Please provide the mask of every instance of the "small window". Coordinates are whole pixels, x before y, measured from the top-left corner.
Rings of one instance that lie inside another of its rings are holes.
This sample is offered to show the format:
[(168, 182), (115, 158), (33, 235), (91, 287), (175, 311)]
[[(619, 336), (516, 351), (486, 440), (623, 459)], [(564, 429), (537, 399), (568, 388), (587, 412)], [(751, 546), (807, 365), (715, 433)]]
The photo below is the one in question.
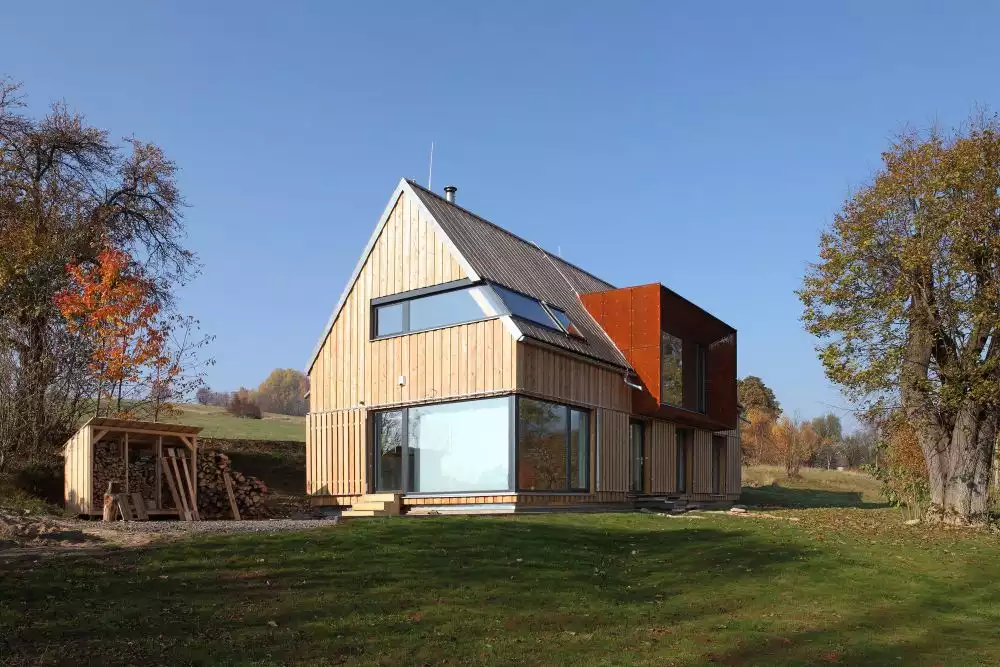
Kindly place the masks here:
[(583, 338), (582, 334), (569, 317), (563, 310), (551, 305), (547, 305), (548, 309), (566, 333), (578, 337)]
[(547, 327), (559, 330), (561, 329), (558, 323), (540, 301), (497, 285), (491, 285), (512, 315), (528, 320)]
[(682, 351), (683, 345), (681, 339), (666, 332), (661, 332), (661, 392), (660, 403), (683, 407), (683, 378)]
[(404, 303), (395, 303), (376, 307), (375, 312), (376, 324), (375, 328), (376, 332), (376, 336), (382, 336), (404, 332)]

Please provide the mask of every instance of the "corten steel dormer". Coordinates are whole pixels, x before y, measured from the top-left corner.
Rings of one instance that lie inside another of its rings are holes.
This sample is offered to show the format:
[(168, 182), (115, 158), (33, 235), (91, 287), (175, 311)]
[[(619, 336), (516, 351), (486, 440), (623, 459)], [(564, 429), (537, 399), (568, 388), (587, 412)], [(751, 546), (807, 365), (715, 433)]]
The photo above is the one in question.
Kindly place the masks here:
[(634, 413), (698, 428), (724, 430), (736, 428), (738, 420), (736, 374), (736, 330), (712, 315), (658, 283), (583, 294), (580, 298), (587, 309), (626, 357), (638, 376), (642, 389), (633, 389), (632, 404)]

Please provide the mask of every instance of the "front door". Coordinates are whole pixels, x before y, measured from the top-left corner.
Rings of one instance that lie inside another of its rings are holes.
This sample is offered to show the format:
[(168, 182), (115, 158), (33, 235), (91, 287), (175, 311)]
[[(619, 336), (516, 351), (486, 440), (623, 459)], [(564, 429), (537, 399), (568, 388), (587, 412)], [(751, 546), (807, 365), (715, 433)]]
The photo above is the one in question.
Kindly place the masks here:
[(644, 470), (645, 454), (644, 425), (642, 421), (636, 420), (630, 420), (629, 438), (631, 465), (631, 491), (637, 493), (644, 493)]

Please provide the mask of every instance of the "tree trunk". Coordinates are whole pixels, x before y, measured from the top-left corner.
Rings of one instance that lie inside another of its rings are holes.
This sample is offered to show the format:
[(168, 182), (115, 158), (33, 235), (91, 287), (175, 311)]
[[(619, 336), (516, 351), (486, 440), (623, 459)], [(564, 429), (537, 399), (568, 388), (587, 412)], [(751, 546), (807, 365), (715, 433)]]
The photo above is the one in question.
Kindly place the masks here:
[(919, 432), (928, 470), (931, 501), (927, 516), (928, 520), (958, 525), (981, 525), (989, 521), (989, 486), (997, 433), (997, 416), (985, 414), (974, 404), (968, 403), (961, 408), (950, 433), (935, 429), (925, 429)]

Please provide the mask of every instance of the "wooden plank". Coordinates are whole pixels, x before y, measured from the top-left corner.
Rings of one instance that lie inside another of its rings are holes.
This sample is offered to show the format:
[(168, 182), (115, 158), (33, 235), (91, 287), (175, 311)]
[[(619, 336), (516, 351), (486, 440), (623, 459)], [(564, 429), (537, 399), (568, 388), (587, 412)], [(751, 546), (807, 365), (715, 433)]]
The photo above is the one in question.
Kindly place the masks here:
[(114, 502), (122, 516), (123, 520), (128, 521), (134, 520), (133, 514), (130, 506), (128, 493), (119, 493), (114, 495)]
[(223, 477), (230, 505), (234, 520), (243, 520), (238, 510), (232, 484), (231, 477), (227, 472)]
[(175, 470), (179, 467), (183, 472), (178, 473), (178, 480), (183, 480), (182, 486), (186, 487), (181, 493), (186, 496), (189, 513), (193, 521), (200, 521), (200, 516), (197, 509), (197, 501), (196, 488), (193, 480), (190, 475), (186, 457), (182, 454), (178, 456), (175, 450), (175, 456), (172, 460), (175, 466)]
[(161, 459), (161, 467), (168, 485), (168, 489), (179, 519), (187, 521), (191, 520), (180, 498), (178, 491), (178, 487), (172, 471), (164, 455)]
[(172, 449), (168, 447), (167, 454), (164, 459), (167, 465), (168, 483), (175, 501), (175, 505), (184, 521), (192, 521), (192, 515), (188, 506), (183, 484)]
[(138, 520), (147, 521), (149, 518), (146, 501), (140, 492), (135, 492), (131, 494), (132, 506), (135, 511), (135, 515)]

